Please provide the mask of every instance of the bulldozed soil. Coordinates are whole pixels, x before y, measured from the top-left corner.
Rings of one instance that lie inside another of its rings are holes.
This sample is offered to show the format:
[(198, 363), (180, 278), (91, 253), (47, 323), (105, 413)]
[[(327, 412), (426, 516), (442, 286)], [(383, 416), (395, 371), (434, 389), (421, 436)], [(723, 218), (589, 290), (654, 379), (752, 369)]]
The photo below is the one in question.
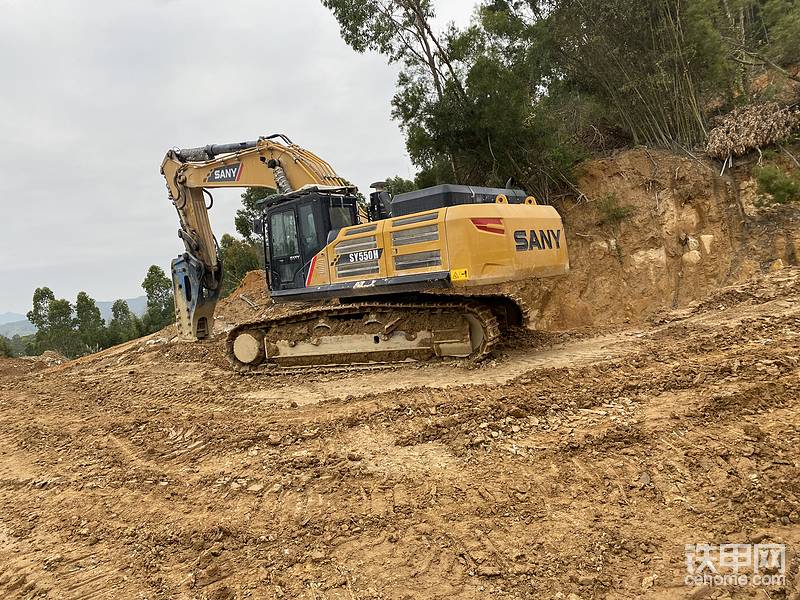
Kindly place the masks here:
[[(441, 362), (367, 371), (310, 369), (299, 373), (245, 376), (234, 373), (223, 354), (224, 332), (238, 323), (293, 310), (270, 304), (261, 273), (249, 273), (239, 290), (220, 304), (215, 324), (218, 340), (195, 344), (178, 343), (173, 328), (84, 358), (0, 359), (0, 598), (272, 599), (436, 599), (745, 598), (800, 599), (800, 271), (797, 266), (798, 210), (756, 208), (754, 184), (746, 170), (719, 176), (715, 166), (661, 153), (637, 150), (587, 164), (580, 187), (588, 196), (563, 207), (573, 271), (566, 278), (530, 283), (523, 291), (539, 331), (521, 332), (484, 363)], [(785, 584), (770, 588), (687, 587), (685, 544), (785, 543), (789, 567)], [(624, 208), (611, 221), (607, 208)]]
[[(217, 342), (184, 346), (157, 336), (51, 368), (22, 360), (0, 362), (0, 595), (5, 598), (470, 598), (797, 597), (800, 522), (800, 269), (787, 268), (719, 291), (682, 309), (658, 313), (640, 325), (524, 335), (492, 360), (472, 369), (448, 363), (376, 371), (245, 377), (229, 371)], [(787, 586), (767, 591), (685, 587), (684, 543), (787, 543), (792, 565)]]

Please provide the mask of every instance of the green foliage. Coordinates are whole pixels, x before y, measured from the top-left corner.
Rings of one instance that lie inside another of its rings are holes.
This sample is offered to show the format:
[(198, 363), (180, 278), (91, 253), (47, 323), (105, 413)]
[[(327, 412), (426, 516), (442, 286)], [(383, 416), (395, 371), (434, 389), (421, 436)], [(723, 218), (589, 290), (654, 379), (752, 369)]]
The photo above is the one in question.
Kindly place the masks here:
[(112, 306), (112, 318), (108, 325), (107, 332), (108, 342), (109, 346), (120, 344), (140, 336), (143, 331), (143, 326), (140, 320), (131, 311), (126, 301), (118, 298)]
[(392, 196), (416, 190), (418, 188), (414, 181), (405, 179), (400, 176), (396, 176), (394, 177), (390, 177), (385, 180), (386, 185), (386, 189)]
[(76, 330), (77, 320), (75, 319), (73, 307), (67, 299), (56, 299), (52, 291), (47, 287), (35, 289), (33, 300), (33, 308), (28, 314), (28, 319), (38, 328), (34, 338), (33, 349), (38, 353), (48, 350), (54, 350), (70, 358), (82, 355), (84, 348), (81, 339)]
[(151, 265), (142, 284), (147, 296), (147, 309), (142, 321), (142, 333), (146, 335), (160, 330), (175, 321), (175, 313), (172, 281), (166, 275), (163, 269), (156, 265)]
[(595, 202), (598, 210), (602, 216), (601, 222), (604, 224), (617, 225), (632, 215), (635, 211), (631, 206), (621, 206), (615, 193), (609, 193)]
[(35, 334), (31, 334), (25, 336), (15, 335), (10, 339), (10, 344), (13, 356), (27, 356), (35, 354)]
[(252, 223), (254, 219), (261, 217), (261, 212), (257, 207), (258, 202), (276, 193), (276, 190), (269, 188), (257, 188), (248, 188), (241, 195), (242, 203), (242, 207), (237, 210), (234, 221), (236, 230), (247, 242), (255, 242), (255, 237), (252, 230)]
[(262, 243), (254, 241), (239, 240), (229, 234), (225, 234), (221, 237), (219, 250), (223, 265), (223, 277), (221, 295), (225, 297), (238, 287), (245, 275), (250, 271), (261, 268), (261, 258), (263, 254)]
[(33, 305), (32, 310), (27, 313), (27, 320), (40, 330), (47, 328), (47, 315), (50, 302), (55, 300), (55, 294), (47, 287), (37, 288), (34, 293), (32, 303)]
[(752, 97), (751, 79), (767, 70), (789, 77), (781, 66), (796, 62), (800, 52), (800, 3), (795, 0), (611, 0), (602, 3), (579, 0), (481, 0), (473, 23), (462, 29), (450, 26), (437, 34), (431, 26), (436, 2), (412, 0), (323, 0), (340, 24), (343, 39), (357, 51), (378, 51), (401, 65), (392, 111), (405, 133), (408, 154), (420, 170), (415, 182), (420, 187), (446, 182), (502, 186), (508, 178), (540, 197), (575, 186), (574, 166), (588, 155), (633, 143), (667, 147), (695, 147), (704, 143), (711, 118)]
[[(33, 307), (28, 316), (32, 323), (37, 326), (37, 331), (34, 335), (23, 337), (15, 336), (10, 342), (13, 353), (18, 354), (37, 355), (47, 350), (54, 350), (69, 358), (73, 358), (101, 350), (113, 345), (128, 341), (143, 334), (145, 330), (139, 318), (132, 314), (126, 302), (118, 299), (112, 307), (113, 318), (107, 328), (95, 301), (83, 291), (79, 293), (74, 306), (67, 299), (57, 299), (49, 287), (36, 288), (33, 298)], [(159, 278), (157, 273), (148, 273), (150, 280), (162, 285), (165, 278), (162, 270)], [(163, 294), (158, 295), (158, 285), (148, 286), (154, 298), (163, 298)]]
[(755, 170), (758, 187), (758, 191), (763, 205), (780, 204), (785, 204), (800, 201), (800, 175), (787, 173), (775, 165), (766, 165)]
[(88, 296), (85, 292), (81, 291), (77, 297), (75, 308), (76, 321), (78, 334), (86, 349), (90, 352), (96, 352), (102, 347), (105, 340), (105, 323), (97, 306), (95, 300)]
[(368, 50), (376, 51), (386, 55), (393, 61), (405, 60), (410, 53), (418, 51), (411, 46), (413, 40), (422, 35), (423, 24), (433, 15), (431, 0), (322, 0), (323, 5), (332, 11), (340, 25), (342, 38), (357, 51), (362, 53)]
[(10, 340), (0, 335), (0, 357), (11, 357), (16, 356), (12, 348)]
[(800, 3), (795, 0), (766, 0), (763, 4), (763, 16), (764, 30), (769, 33), (764, 42), (764, 50), (767, 55), (782, 65), (787, 66), (797, 63), (800, 56)]

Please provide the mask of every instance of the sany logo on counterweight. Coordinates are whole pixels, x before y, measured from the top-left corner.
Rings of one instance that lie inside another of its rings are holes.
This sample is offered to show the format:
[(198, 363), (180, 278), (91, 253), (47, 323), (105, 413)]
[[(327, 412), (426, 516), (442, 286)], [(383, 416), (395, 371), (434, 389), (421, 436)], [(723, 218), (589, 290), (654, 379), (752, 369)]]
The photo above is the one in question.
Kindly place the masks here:
[(236, 182), (240, 179), (242, 171), (242, 163), (234, 163), (236, 164), (227, 165), (215, 168), (208, 174), (207, 182), (211, 183), (224, 182)]
[(549, 229), (547, 230), (531, 230), (527, 232), (524, 230), (518, 230), (514, 232), (514, 239), (516, 243), (516, 249), (518, 252), (531, 250), (560, 249), (560, 242), (561, 230), (555, 230)]

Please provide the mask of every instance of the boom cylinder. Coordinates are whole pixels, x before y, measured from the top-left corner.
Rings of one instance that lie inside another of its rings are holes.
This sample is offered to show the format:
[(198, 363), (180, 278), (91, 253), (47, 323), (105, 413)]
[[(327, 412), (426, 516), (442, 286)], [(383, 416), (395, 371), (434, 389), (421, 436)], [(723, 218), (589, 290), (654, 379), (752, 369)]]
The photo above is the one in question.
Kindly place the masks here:
[(196, 148), (182, 149), (176, 151), (176, 157), (183, 162), (191, 162), (213, 160), (218, 155), (232, 153), (249, 149), (257, 146), (258, 141), (244, 141), (244, 142), (221, 144), (214, 144)]

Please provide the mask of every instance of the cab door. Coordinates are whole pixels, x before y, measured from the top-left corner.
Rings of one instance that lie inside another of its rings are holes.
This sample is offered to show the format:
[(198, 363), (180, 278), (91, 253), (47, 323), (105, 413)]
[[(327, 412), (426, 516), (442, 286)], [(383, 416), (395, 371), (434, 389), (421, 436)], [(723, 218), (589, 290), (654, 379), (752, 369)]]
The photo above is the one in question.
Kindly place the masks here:
[(284, 210), (276, 211), (269, 216), (270, 264), (270, 274), (271, 290), (293, 289), (304, 286), (303, 259), (301, 254), (297, 223), (297, 218), (294, 208), (290, 207)]

